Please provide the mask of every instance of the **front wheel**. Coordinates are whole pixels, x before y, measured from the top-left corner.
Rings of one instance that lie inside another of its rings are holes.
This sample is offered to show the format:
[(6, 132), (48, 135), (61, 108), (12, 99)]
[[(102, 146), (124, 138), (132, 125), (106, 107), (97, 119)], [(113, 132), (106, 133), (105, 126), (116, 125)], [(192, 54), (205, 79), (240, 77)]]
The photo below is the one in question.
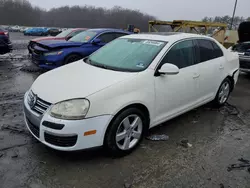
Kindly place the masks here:
[(123, 111), (118, 115), (115, 118), (111, 123), (106, 133), (105, 138), (104, 145), (111, 153), (113, 155), (118, 157), (126, 155), (130, 153), (139, 145), (143, 138), (146, 128), (147, 130), (148, 124), (146, 116), (139, 109), (135, 108), (130, 108)]
[(232, 84), (231, 82), (227, 77), (222, 83), (213, 102), (216, 107), (220, 107), (224, 105), (227, 101), (229, 97), (231, 90)]
[(63, 63), (63, 65), (65, 65), (79, 60), (83, 58), (81, 56), (76, 54), (71, 54), (73, 55), (68, 55), (70, 56), (66, 57)]

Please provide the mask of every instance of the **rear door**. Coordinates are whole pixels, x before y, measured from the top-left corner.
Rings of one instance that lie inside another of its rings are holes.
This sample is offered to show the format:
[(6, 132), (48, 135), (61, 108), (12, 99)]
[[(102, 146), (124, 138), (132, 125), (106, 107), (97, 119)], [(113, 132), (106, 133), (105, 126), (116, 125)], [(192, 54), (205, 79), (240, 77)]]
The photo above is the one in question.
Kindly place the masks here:
[(199, 93), (198, 91), (199, 97), (198, 95), (200, 102), (204, 101), (212, 100), (216, 94), (217, 90), (223, 79), (224, 75), (224, 67), (225, 59), (222, 51), (218, 45), (213, 41), (208, 39), (197, 39), (196, 42), (196, 55), (198, 62), (197, 62), (199, 66), (198, 67), (200, 76), (199, 81)]

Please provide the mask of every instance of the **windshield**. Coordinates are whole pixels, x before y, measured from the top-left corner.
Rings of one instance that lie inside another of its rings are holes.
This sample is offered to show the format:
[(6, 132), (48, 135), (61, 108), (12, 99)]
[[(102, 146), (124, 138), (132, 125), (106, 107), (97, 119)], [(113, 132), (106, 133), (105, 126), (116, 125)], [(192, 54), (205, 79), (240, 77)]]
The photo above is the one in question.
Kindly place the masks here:
[(117, 39), (105, 46), (89, 57), (89, 63), (95, 66), (121, 71), (136, 72), (144, 70), (148, 67), (161, 50), (166, 44), (166, 42), (160, 41), (149, 40), (141, 39), (131, 39), (121, 38)]
[(76, 42), (87, 42), (91, 40), (94, 36), (96, 36), (97, 33), (92, 31), (86, 31), (82, 32), (76, 35), (69, 40), (69, 41)]
[(68, 29), (68, 30), (63, 31), (59, 34), (55, 37), (62, 37), (63, 38), (69, 35), (73, 30), (72, 29)]

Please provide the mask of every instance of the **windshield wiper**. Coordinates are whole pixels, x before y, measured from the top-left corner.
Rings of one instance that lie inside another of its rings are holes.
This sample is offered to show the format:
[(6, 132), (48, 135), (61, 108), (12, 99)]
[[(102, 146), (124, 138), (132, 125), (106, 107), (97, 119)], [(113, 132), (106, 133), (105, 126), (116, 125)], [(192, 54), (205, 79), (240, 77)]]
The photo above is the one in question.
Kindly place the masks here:
[(94, 66), (105, 69), (109, 69), (106, 65), (100, 64), (94, 62), (88, 57), (87, 57), (83, 59), (84, 62), (93, 66)]
[(109, 69), (108, 68), (106, 65), (94, 63), (93, 62), (92, 64), (90, 59), (90, 64), (97, 67), (105, 69)]

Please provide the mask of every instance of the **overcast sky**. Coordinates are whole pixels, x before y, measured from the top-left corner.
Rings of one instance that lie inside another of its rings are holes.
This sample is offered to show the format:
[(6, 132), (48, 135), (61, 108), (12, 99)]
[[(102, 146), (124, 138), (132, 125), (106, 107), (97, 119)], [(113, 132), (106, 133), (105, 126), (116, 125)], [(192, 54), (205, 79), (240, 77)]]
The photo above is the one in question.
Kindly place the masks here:
[[(46, 9), (68, 5), (92, 5), (96, 6), (101, 7), (111, 8), (116, 5), (126, 8), (137, 9), (141, 11), (152, 15), (157, 17), (158, 19), (165, 20), (183, 19), (188, 20), (199, 20), (206, 16), (212, 17), (217, 16), (228, 15), (232, 15), (235, 0), (118, 0), (58, 0), (29, 0), (33, 5), (37, 5), (41, 7)], [(250, 5), (250, 0), (238, 0), (238, 6), (236, 11), (236, 15), (246, 17), (250, 17), (250, 13), (249, 9)]]

